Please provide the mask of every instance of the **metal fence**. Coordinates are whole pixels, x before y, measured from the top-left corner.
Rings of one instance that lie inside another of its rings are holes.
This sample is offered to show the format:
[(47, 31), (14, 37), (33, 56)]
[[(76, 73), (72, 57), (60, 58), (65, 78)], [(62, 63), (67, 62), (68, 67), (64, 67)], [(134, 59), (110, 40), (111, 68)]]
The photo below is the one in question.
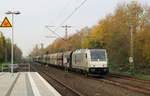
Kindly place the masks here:
[(8, 72), (9, 70), (9, 65), (7, 64), (3, 64), (2, 62), (0, 72)]
[(30, 63), (26, 64), (18, 64), (19, 66), (19, 70), (17, 71), (22, 72), (30, 72)]

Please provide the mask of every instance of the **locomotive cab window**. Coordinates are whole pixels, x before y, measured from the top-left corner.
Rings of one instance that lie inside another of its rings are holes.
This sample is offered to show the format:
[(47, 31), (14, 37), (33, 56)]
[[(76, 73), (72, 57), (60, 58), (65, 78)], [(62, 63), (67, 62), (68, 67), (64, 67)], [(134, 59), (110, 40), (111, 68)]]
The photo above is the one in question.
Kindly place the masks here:
[(91, 57), (91, 61), (106, 61), (106, 52), (101, 50), (92, 50), (90, 51)]

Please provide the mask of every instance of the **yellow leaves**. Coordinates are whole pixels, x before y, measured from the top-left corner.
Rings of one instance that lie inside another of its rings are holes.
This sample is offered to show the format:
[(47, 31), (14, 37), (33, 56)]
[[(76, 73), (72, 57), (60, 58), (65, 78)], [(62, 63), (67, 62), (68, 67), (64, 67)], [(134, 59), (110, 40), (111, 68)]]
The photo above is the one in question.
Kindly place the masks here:
[(150, 61), (150, 41), (148, 42), (146, 42), (143, 47), (143, 56), (147, 59), (145, 60), (149, 61), (149, 64), (150, 62), (149, 59)]
[[(69, 50), (73, 50), (81, 48), (104, 48), (108, 50), (109, 54), (110, 62), (116, 64), (121, 64), (127, 66), (128, 62), (128, 58), (130, 54), (130, 30), (132, 26), (134, 33), (134, 49), (135, 62), (141, 64), (143, 63), (142, 60), (146, 62), (150, 61), (150, 12), (150, 6), (149, 8), (145, 8), (140, 4), (136, 2), (132, 2), (128, 4), (124, 3), (119, 5), (114, 12), (114, 13), (106, 15), (106, 17), (102, 19), (98, 22), (98, 24), (91, 28), (86, 27), (69, 37), (68, 41), (67, 42), (60, 39), (55, 40), (47, 49), (53, 52), (57, 52), (62, 51), (65, 49)], [(145, 59), (139, 59), (141, 58), (147, 58)], [(116, 59), (116, 58), (120, 58), (121, 59)]]
[[(0, 32), (0, 62), (5, 62), (3, 61), (7, 62), (5, 61), (10, 61), (11, 45), (11, 43), (10, 39), (6, 39), (4, 35), (3, 36), (2, 32)], [(14, 56), (14, 60), (20, 59), (22, 55), (22, 53), (20, 49), (19, 49), (17, 45), (14, 45), (14, 52), (15, 52)]]
[(57, 48), (58, 46), (58, 41), (56, 40), (53, 44), (54, 48)]
[[(139, 33), (141, 37), (142, 38), (140, 42), (141, 42), (142, 52), (143, 57), (145, 57), (147, 62), (148, 60), (150, 64), (150, 27), (149, 30), (145, 31)], [(138, 39), (138, 38), (137, 37), (137, 39)]]
[(86, 35), (82, 42), (82, 48), (88, 48), (89, 39), (85, 37), (88, 35)]

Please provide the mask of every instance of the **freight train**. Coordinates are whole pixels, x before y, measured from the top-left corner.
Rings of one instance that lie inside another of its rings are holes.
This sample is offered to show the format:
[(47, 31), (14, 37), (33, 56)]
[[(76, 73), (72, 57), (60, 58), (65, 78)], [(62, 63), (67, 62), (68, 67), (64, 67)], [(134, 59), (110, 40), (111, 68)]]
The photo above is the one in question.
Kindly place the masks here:
[(108, 73), (109, 71), (108, 62), (107, 53), (105, 49), (80, 49), (73, 51), (69, 51), (57, 53), (49, 54), (42, 56), (37, 56), (33, 58), (33, 61), (36, 62), (43, 64), (51, 65), (54, 66), (67, 69), (69, 70), (73, 70), (88, 74), (95, 74), (104, 75)]

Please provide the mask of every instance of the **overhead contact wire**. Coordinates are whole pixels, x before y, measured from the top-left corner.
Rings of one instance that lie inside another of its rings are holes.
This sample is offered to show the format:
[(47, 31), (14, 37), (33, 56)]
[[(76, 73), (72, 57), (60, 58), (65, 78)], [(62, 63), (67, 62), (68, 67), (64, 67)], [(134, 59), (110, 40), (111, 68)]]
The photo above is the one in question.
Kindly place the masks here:
[[(82, 8), (80, 7), (88, 0), (84, 0), (79, 6), (75, 8), (73, 12), (68, 16), (65, 18), (63, 22), (58, 25), (60, 26), (66, 22), (67, 20), (71, 18), (76, 11), (80, 9), (78, 8)], [(57, 29), (56, 27), (55, 32)]]

